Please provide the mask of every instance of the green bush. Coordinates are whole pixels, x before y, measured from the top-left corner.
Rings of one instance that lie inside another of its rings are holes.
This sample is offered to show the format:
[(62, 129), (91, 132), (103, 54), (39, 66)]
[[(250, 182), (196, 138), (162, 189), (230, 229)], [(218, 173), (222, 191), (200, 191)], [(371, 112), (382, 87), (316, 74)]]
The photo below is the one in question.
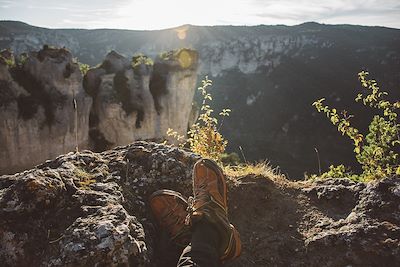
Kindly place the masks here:
[(90, 67), (88, 64), (82, 63), (77, 59), (79, 58), (73, 58), (72, 62), (76, 64), (78, 64), (79, 68), (80, 71), (83, 76), (89, 71)]
[(13, 68), (17, 65), (16, 64), (14, 57), (8, 58), (6, 58), (1, 55), (0, 56), (0, 60), (4, 62), (5, 62), (5, 63), (8, 67), (9, 68)]
[(132, 57), (131, 64), (132, 68), (135, 68), (141, 65), (142, 64), (149, 65), (147, 66), (152, 66), (154, 63), (152, 59), (142, 54), (137, 54)]
[[(362, 71), (358, 75), (362, 88), (362, 92), (358, 94), (355, 101), (373, 109), (376, 113), (369, 125), (368, 133), (362, 134), (359, 130), (352, 126), (350, 120), (353, 116), (344, 111), (340, 112), (324, 104), (325, 99), (323, 98), (313, 103), (318, 112), (322, 112), (326, 114), (331, 123), (337, 127), (338, 131), (347, 136), (353, 141), (355, 155), (358, 162), (362, 168), (362, 173), (355, 175), (347, 171), (344, 165), (335, 166), (331, 166), (329, 171), (321, 175), (320, 178), (333, 177), (346, 177), (357, 180), (366, 181), (388, 177), (395, 174), (400, 175), (399, 158), (399, 134), (400, 126), (398, 118), (400, 103), (399, 101), (391, 102), (387, 99), (388, 93), (380, 89), (376, 81), (368, 78), (368, 72)], [(313, 178), (318, 177), (313, 174)]]

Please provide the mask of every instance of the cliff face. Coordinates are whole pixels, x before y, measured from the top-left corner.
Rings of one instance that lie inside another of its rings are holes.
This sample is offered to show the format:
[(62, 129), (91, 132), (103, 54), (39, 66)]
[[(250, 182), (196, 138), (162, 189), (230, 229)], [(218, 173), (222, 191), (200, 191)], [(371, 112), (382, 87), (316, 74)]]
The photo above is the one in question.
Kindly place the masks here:
[(98, 64), (102, 58), (113, 49), (127, 55), (131, 55), (139, 52), (144, 53), (154, 58), (161, 52), (186, 47), (199, 50), (200, 60), (199, 72), (203, 75), (219, 76), (232, 69), (237, 69), (246, 74), (257, 72), (261, 68), (278, 66), (284, 56), (292, 56), (309, 47), (318, 48), (330, 48), (335, 42), (320, 35), (321, 27), (316, 24), (310, 23), (306, 26), (301, 25), (294, 27), (278, 26), (232, 27), (227, 26), (203, 27), (187, 25), (173, 29), (145, 32), (139, 31), (99, 30), (52, 30), (34, 27), (20, 22), (2, 21), (4, 28), (2, 32), (0, 28), (0, 48), (10, 48), (17, 53), (22, 53), (26, 51), (39, 49), (42, 44), (50, 43), (55, 45), (68, 47), (81, 61), (93, 65)]
[(151, 139), (156, 140), (167, 138), (166, 133), (168, 128), (172, 128), (184, 136), (187, 130), (191, 108), (197, 77), (198, 55), (194, 50), (184, 49), (170, 53), (170, 58), (157, 58), (153, 65), (152, 60), (144, 56), (135, 57), (132, 63), (122, 56), (114, 52), (109, 53), (101, 66), (89, 71), (85, 78), (87, 82), (86, 89), (93, 94), (94, 102), (92, 113), (93, 123), (92, 135), (97, 140), (96, 147), (108, 147), (118, 145), (126, 145), (135, 140)]
[(59, 47), (65, 47), (69, 48), (73, 52), (80, 48), (79, 43), (76, 38), (72, 38), (56, 30), (51, 30), (44, 28), (34, 27), (24, 23), (16, 23), (12, 22), (2, 21), (0, 28), (0, 42), (1, 46), (0, 49), (4, 49), (9, 48), (17, 54), (24, 53), (28, 51), (37, 51), (41, 49), (44, 44), (50, 44), (55, 45)]
[(308, 47), (312, 47), (316, 49), (323, 47), (328, 47), (332, 45), (328, 40), (321, 39), (316, 36), (310, 36), (302, 34), (284, 34), (277, 35), (269, 35), (249, 37), (241, 37), (230, 40), (215, 42), (201, 48), (199, 52), (203, 55), (202, 73), (209, 73), (214, 77), (223, 75), (225, 71), (233, 70), (237, 70), (245, 74), (249, 74), (258, 72), (262, 69), (272, 70), (280, 64), (283, 58), (290, 56), (295, 56)]
[(173, 128), (181, 134), (186, 133), (196, 83), (198, 60), (197, 52), (186, 49), (170, 53), (170, 58), (157, 59), (153, 67), (152, 61), (144, 56), (135, 57), (133, 62), (115, 52), (110, 52), (101, 66), (88, 71), (83, 81), (78, 64), (74, 61), (70, 52), (65, 49), (52, 48), (45, 46), (42, 50), (23, 55), (16, 58), (8, 51), (4, 51), (0, 63), (0, 148), (0, 174), (9, 173), (31, 167), (43, 161), (74, 150), (76, 148), (100, 151), (119, 145), (125, 145), (137, 140), (160, 140), (166, 138), (167, 128)]
[[(73, 150), (77, 147), (88, 148), (89, 137), (88, 133), (89, 127), (89, 113), (92, 101), (84, 91), (81, 84), (82, 78), (78, 65), (72, 61), (72, 56), (67, 50), (50, 48), (46, 47), (38, 52), (31, 52), (13, 66), (7, 65), (3, 58), (0, 68), (1, 96), (0, 117), (0, 145), (1, 149), (0, 156), (0, 173), (7, 173), (33, 166), (45, 160)], [(9, 62), (14, 61), (13, 55), (8, 58)]]
[[(199, 156), (176, 148), (153, 143), (136, 142), (130, 145), (101, 153), (87, 151), (67, 154), (22, 173), (0, 176), (0, 261), (6, 266), (94, 266), (98, 265), (115, 266), (176, 266), (176, 261), (182, 249), (169, 242), (166, 233), (160, 232), (149, 210), (147, 199), (155, 190), (168, 189), (179, 191), (187, 198), (192, 194), (192, 167)], [(346, 179), (330, 179), (313, 182), (292, 182), (276, 176), (262, 177), (247, 176), (239, 179), (228, 177), (228, 198), (230, 220), (239, 230), (243, 244), (242, 255), (236, 260), (225, 265), (230, 266), (399, 266), (400, 219), (398, 205), (400, 198), (400, 179), (396, 177), (368, 184), (356, 183)]]

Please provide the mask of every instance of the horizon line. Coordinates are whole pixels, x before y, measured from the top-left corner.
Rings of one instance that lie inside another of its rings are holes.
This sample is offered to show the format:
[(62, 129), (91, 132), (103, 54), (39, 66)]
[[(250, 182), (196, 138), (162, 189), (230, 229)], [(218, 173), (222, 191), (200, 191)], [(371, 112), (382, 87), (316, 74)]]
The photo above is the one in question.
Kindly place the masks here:
[(184, 24), (173, 27), (164, 28), (156, 29), (142, 29), (120, 28), (69, 28), (59, 27), (51, 28), (47, 26), (40, 26), (31, 24), (28, 22), (17, 20), (0, 20), (0, 22), (11, 22), (22, 23), (33, 27), (52, 30), (115, 30), (138, 31), (160, 31), (177, 29), (183, 27), (187, 26), (194, 27), (258, 27), (263, 26), (270, 27), (279, 26), (290, 27), (294, 27), (299, 26), (305, 24), (316, 24), (324, 26), (347, 26), (370, 27), (375, 27), (399, 30), (400, 28), (397, 28), (379, 25), (367, 25), (344, 23), (338, 24), (334, 24), (322, 23), (314, 21), (307, 21), (297, 24), (290, 25), (284, 24), (259, 24), (249, 25), (241, 24), (243, 25), (223, 24), (208, 25)]

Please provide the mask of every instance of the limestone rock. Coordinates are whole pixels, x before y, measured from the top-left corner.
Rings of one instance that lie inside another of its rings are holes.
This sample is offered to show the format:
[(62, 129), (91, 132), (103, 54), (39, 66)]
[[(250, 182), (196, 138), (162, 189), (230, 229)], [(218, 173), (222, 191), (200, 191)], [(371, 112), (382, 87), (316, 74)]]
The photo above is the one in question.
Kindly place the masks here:
[(166, 133), (168, 128), (172, 128), (182, 135), (186, 133), (192, 108), (192, 103), (197, 77), (198, 53), (192, 50), (183, 49), (178, 51), (172, 51), (165, 58), (158, 57), (154, 64), (146, 57), (142, 56), (134, 58), (135, 62), (128, 64), (126, 59), (115, 52), (110, 52), (101, 66), (88, 72), (84, 79), (85, 88), (94, 98), (92, 113), (93, 121), (91, 135), (94, 141), (95, 150), (102, 150), (119, 145), (126, 145), (136, 140), (159, 140), (167, 138)]
[(100, 66), (89, 70), (83, 80), (79, 67), (68, 50), (55, 48), (45, 45), (42, 50), (16, 57), (8, 50), (2, 51), (0, 59), (0, 118), (2, 122), (0, 126), (0, 174), (11, 173), (29, 168), (43, 161), (74, 150), (76, 147), (101, 151), (120, 145), (126, 145), (136, 140), (159, 140), (167, 138), (166, 133), (168, 128), (172, 128), (184, 135), (187, 129), (192, 110), (192, 102), (197, 78), (198, 56), (197, 52), (187, 49), (170, 52), (167, 57), (157, 59), (153, 70), (153, 61), (144, 55), (134, 56), (131, 61), (114, 51), (110, 52)]
[[(76, 146), (87, 149), (88, 141), (89, 113), (92, 101), (82, 88), (82, 77), (77, 63), (73, 62), (72, 55), (65, 49), (51, 48), (45, 45), (42, 50), (14, 60), (14, 67), (0, 62), (0, 83), (1, 87), (0, 116), (0, 173), (8, 173), (26, 168), (75, 149)], [(78, 107), (75, 113), (74, 106)]]
[(152, 259), (155, 234), (154, 226), (150, 220), (145, 201), (153, 191), (159, 188), (173, 187), (188, 195), (190, 191), (191, 179), (191, 168), (198, 156), (173, 148), (152, 143), (138, 142), (129, 146), (98, 154), (88, 151), (68, 154), (43, 164), (34, 169), (17, 174), (0, 176), (0, 185), (0, 260), (7, 266), (95, 266), (99, 264), (107, 266), (148, 266)]
[[(198, 156), (180, 149), (155, 143), (136, 142), (130, 145), (99, 153), (87, 151), (66, 154), (22, 173), (0, 176), (0, 260), (4, 266), (176, 266), (176, 258), (182, 249), (163, 240), (163, 234), (152, 217), (147, 202), (149, 195), (159, 189), (179, 190), (186, 198), (192, 194), (191, 183), (192, 168)], [(228, 178), (228, 199), (230, 220), (240, 232), (243, 246), (242, 254), (236, 261), (228, 262), (226, 266), (394, 266), (400, 265), (399, 245), (400, 241), (400, 180), (397, 176), (365, 185), (345, 179), (330, 179), (313, 182), (293, 182), (280, 178), (246, 176), (239, 179)]]
[(116, 51), (112, 50), (106, 56), (101, 66), (107, 73), (115, 73), (123, 70), (129, 68), (130, 64), (129, 60), (122, 55), (118, 54)]

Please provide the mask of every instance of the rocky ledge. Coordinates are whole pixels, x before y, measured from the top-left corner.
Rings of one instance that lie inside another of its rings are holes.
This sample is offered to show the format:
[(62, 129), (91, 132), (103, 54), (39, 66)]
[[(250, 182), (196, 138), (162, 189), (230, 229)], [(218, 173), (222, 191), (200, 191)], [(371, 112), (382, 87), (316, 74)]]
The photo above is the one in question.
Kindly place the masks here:
[[(154, 143), (137, 142), (130, 145), (99, 153), (87, 151), (66, 154), (25, 172), (0, 176), (0, 262), (6, 266), (173, 266), (180, 249), (171, 245), (159, 231), (148, 210), (147, 199), (152, 192), (159, 189), (171, 189), (179, 191), (186, 196), (191, 195), (191, 168), (199, 156), (177, 148)], [(395, 266), (400, 264), (400, 179), (396, 177), (365, 185), (345, 179), (330, 179), (314, 182), (291, 182), (279, 177), (261, 177), (248, 176), (239, 178), (228, 178), (229, 190), (230, 218), (240, 231), (243, 243), (242, 257), (226, 265), (238, 266)]]

